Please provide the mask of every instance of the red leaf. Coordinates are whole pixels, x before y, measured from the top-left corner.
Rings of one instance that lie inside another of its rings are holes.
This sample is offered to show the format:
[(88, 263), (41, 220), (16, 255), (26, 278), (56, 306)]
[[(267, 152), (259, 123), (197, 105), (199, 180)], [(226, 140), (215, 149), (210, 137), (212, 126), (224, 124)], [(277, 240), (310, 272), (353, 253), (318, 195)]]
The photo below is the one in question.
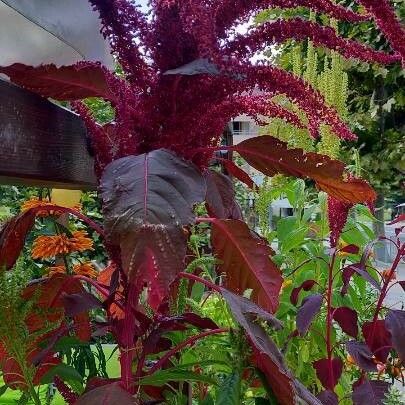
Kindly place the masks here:
[(298, 297), (301, 290), (308, 291), (310, 291), (312, 288), (316, 283), (316, 281), (314, 280), (305, 280), (300, 286), (293, 289), (290, 296), (290, 300), (293, 305), (296, 306), (298, 302)]
[(106, 80), (107, 70), (97, 63), (87, 62), (80, 62), (74, 65), (57, 67), (51, 64), (34, 67), (16, 63), (6, 67), (0, 67), (0, 73), (6, 74), (12, 82), (24, 88), (40, 95), (58, 100), (72, 101), (89, 97), (101, 97), (113, 101), (115, 97), (110, 90)]
[(387, 224), (389, 225), (393, 225), (397, 223), (405, 221), (405, 214), (401, 214), (392, 221)]
[(392, 344), (402, 362), (405, 363), (405, 311), (399, 310), (390, 310), (387, 315), (385, 319), (385, 324), (387, 331), (391, 334), (392, 340)]
[(87, 292), (88, 291), (83, 291), (83, 292), (71, 294), (62, 294), (62, 300), (65, 310), (66, 315), (70, 317), (83, 313), (95, 308), (102, 308), (102, 304), (94, 295)]
[[(35, 296), (39, 293), (38, 297), (35, 302), (38, 307), (47, 311), (47, 318), (36, 316), (35, 311), (28, 316), (26, 321), (31, 332), (42, 329), (44, 327), (46, 319), (54, 322), (63, 318), (65, 311), (65, 305), (63, 297), (70, 294), (84, 293), (84, 289), (81, 282), (69, 276), (62, 274), (57, 274), (50, 278), (42, 280), (41, 283), (31, 285), (24, 290), (23, 296), (28, 299)], [(81, 339), (86, 341), (90, 339), (91, 332), (90, 327), (90, 320), (87, 313), (81, 313), (73, 317), (76, 334)]]
[(207, 186), (207, 192), (206, 197), (207, 209), (210, 216), (222, 219), (242, 219), (242, 213), (235, 199), (235, 194), (232, 181), (226, 176), (220, 173), (210, 170), (205, 173), (205, 178)]
[(343, 268), (342, 273), (342, 278), (343, 286), (342, 284), (341, 294), (342, 296), (346, 295), (349, 287), (350, 281), (353, 276), (355, 272), (350, 266), (347, 266)]
[(338, 250), (343, 253), (354, 254), (358, 254), (359, 252), (359, 247), (353, 244), (350, 244), (345, 246), (342, 248)]
[(359, 384), (354, 384), (354, 387), (352, 396), (353, 404), (356, 405), (383, 405), (383, 401), (387, 398), (385, 397), (389, 390), (390, 384), (384, 381), (373, 381), (365, 380)]
[(186, 251), (186, 239), (182, 226), (188, 225), (196, 221), (192, 208), (195, 203), (204, 201), (206, 190), (205, 182), (197, 167), (166, 150), (160, 149), (142, 155), (130, 156), (113, 161), (104, 171), (101, 181), (101, 192), (106, 231), (111, 244), (120, 246), (123, 267), (130, 280), (141, 290), (145, 285), (149, 287), (148, 301), (155, 310), (168, 294), (170, 285), (183, 268)]
[(119, 383), (111, 383), (100, 386), (89, 391), (82, 396), (76, 401), (75, 405), (109, 405), (113, 404), (128, 405), (135, 405), (139, 404), (132, 395), (121, 387)]
[(392, 344), (391, 340), (391, 336), (386, 328), (384, 320), (377, 320), (374, 325), (373, 321), (363, 323), (362, 329), (363, 335), (368, 346), (379, 361), (385, 363), (389, 353)]
[(354, 341), (350, 341), (346, 343), (347, 351), (359, 367), (366, 371), (372, 372), (377, 371), (377, 367), (375, 362), (373, 358), (373, 355), (369, 348), (365, 343), (361, 342)]
[(306, 334), (314, 318), (319, 312), (321, 308), (323, 297), (321, 294), (314, 294), (306, 297), (304, 299), (301, 306), (298, 310), (296, 320), (297, 329), (302, 337)]
[[(28, 388), (28, 384), (23, 375), (23, 372), (20, 365), (15, 359), (7, 353), (5, 353), (2, 364), (3, 380), (10, 388), (15, 389), (25, 390)], [(60, 360), (51, 353), (49, 353), (42, 361), (40, 365), (36, 367), (32, 382), (35, 385), (40, 385), (42, 377), (53, 367), (60, 363)], [(27, 357), (27, 366), (31, 364), (33, 358), (38, 354), (38, 350), (33, 350)]]
[(321, 359), (314, 362), (313, 365), (317, 376), (320, 381), (325, 389), (333, 391), (339, 380), (342, 373), (343, 367), (343, 361), (339, 358), (333, 358), (330, 364), (328, 359), (324, 358), (326, 359)]
[(243, 294), (247, 289), (252, 289), (252, 300), (265, 309), (274, 313), (277, 309), (279, 302), (279, 295), (282, 283), (282, 278), (279, 270), (269, 257), (271, 254), (271, 249), (263, 240), (250, 231), (248, 227), (244, 222), (235, 220), (214, 220), (212, 228), (212, 243), (215, 254), (221, 261), (219, 267), (219, 271), (226, 274), (226, 285), (230, 290), (239, 294)]
[(14, 265), (18, 258), (24, 245), (26, 237), (34, 225), (35, 218), (35, 214), (30, 210), (15, 217), (5, 224), (0, 233), (0, 268), (4, 268), (9, 271)]
[(248, 187), (252, 189), (258, 188), (254, 182), (247, 173), (238, 166), (232, 161), (227, 159), (216, 159), (219, 160), (225, 167), (225, 168), (230, 175), (236, 178), (243, 183)]
[(252, 166), (266, 175), (271, 176), (280, 173), (301, 178), (310, 178), (314, 180), (319, 188), (335, 198), (341, 201), (349, 203), (362, 203), (368, 201), (374, 201), (376, 197), (374, 190), (365, 181), (358, 179), (349, 179), (345, 178), (345, 164), (339, 161), (333, 160), (326, 156), (317, 154), (311, 152), (305, 153), (300, 149), (288, 149), (287, 144), (276, 139), (270, 136), (261, 136), (249, 139), (229, 148), (236, 151)]
[(333, 318), (339, 325), (345, 333), (355, 338), (357, 337), (358, 333), (358, 327), (357, 323), (358, 319), (357, 312), (352, 309), (348, 307), (340, 307), (335, 309), (333, 313)]

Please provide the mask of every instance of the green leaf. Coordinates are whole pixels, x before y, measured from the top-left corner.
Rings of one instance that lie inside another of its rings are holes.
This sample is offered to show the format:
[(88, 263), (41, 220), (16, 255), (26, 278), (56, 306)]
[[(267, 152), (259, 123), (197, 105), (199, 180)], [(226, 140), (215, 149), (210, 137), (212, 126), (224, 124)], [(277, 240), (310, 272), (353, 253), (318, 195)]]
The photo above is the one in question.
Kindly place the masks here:
[(7, 391), (8, 387), (7, 385), (2, 385), (4, 386), (0, 387), (0, 397)]
[(61, 338), (60, 338), (54, 347), (54, 351), (58, 352), (61, 351), (65, 351), (74, 348), (86, 346), (89, 346), (89, 343), (84, 342), (73, 336), (65, 336)]
[(255, 398), (255, 405), (272, 405), (272, 403), (268, 400), (264, 398)]
[(193, 382), (203, 382), (211, 384), (217, 384), (216, 380), (208, 376), (179, 368), (169, 368), (171, 369), (160, 370), (156, 372), (152, 375), (144, 377), (139, 381), (139, 385), (162, 386), (169, 382), (182, 382), (186, 381)]
[(206, 398), (202, 401), (200, 405), (215, 405), (215, 404), (214, 400), (210, 394), (208, 394)]
[(215, 405), (240, 405), (241, 403), (240, 395), (241, 391), (241, 379), (239, 373), (233, 373), (226, 378), (218, 389), (218, 397)]
[(82, 382), (83, 378), (74, 367), (67, 365), (62, 363), (54, 367), (50, 370), (42, 377), (41, 382), (43, 384), (48, 384), (52, 382), (55, 376), (59, 377), (64, 381), (78, 381)]

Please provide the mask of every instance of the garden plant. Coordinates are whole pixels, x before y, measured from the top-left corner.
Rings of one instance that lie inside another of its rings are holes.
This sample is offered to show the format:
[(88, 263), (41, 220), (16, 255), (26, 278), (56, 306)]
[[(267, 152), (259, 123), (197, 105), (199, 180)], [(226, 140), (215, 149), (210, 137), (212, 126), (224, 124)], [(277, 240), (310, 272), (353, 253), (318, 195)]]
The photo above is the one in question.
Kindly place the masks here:
[[(405, 311), (384, 309), (386, 293), (396, 283), (395, 272), (405, 253), (405, 244), (399, 240), (401, 217), (395, 239), (387, 241), (395, 245), (396, 255), (391, 267), (382, 273), (371, 267), (370, 254), (374, 242), (357, 239), (359, 235), (345, 228), (350, 210), (372, 208), (376, 195), (371, 186), (329, 156), (291, 148), (284, 142), (267, 134), (230, 146), (220, 146), (222, 132), (230, 119), (244, 112), (262, 123), (263, 117), (278, 117), (299, 128), (306, 128), (315, 140), (327, 125), (329, 135), (349, 141), (357, 138), (319, 91), (301, 78), (272, 64), (252, 63), (252, 57), (267, 46), (293, 40), (311, 40), (313, 44), (369, 63), (405, 65), (405, 31), (387, 0), (359, 0), (352, 11), (329, 0), (151, 0), (148, 16), (128, 0), (89, 0), (102, 21), (102, 29), (119, 64), (115, 73), (94, 62), (81, 62), (72, 66), (27, 66), (20, 64), (0, 67), (11, 81), (42, 96), (66, 102), (83, 118), (89, 132), (89, 150), (94, 156), (102, 209), (102, 224), (84, 215), (78, 207), (56, 206), (49, 198), (31, 199), (19, 215), (6, 222), (0, 234), (2, 323), (0, 327), (0, 364), (6, 386), (23, 392), (20, 402), (42, 403), (36, 386), (52, 381), (68, 404), (247, 404), (336, 404), (341, 401), (357, 404), (381, 404), (390, 387), (385, 376), (401, 377), (405, 353)], [(310, 218), (303, 211), (296, 218), (299, 223), (280, 223), (281, 251), (277, 256), (264, 237), (251, 230), (243, 220), (230, 177), (211, 167), (216, 161), (248, 187), (255, 188), (252, 178), (231, 160), (218, 158), (219, 150), (238, 153), (249, 165), (267, 176), (281, 174), (302, 179), (296, 183), (301, 189), (305, 179), (323, 193), (321, 241), (330, 228), (330, 246), (307, 242), (307, 256), (286, 265), (287, 253), (301, 244), (294, 239), (308, 234)], [(267, 22), (239, 35), (233, 28), (268, 6), (289, 9), (303, 6), (352, 25), (373, 19), (393, 49), (386, 53), (338, 35), (338, 30), (301, 17)], [(119, 350), (120, 378), (109, 378), (100, 368), (80, 379), (86, 343), (111, 335)], [(316, 357), (307, 361), (316, 378), (299, 380), (287, 364), (294, 364), (288, 351), (294, 341), (308, 335), (317, 341)], [(31, 230), (42, 233), (32, 241), (32, 256), (46, 267), (41, 278), (31, 278), (18, 259), (28, 243)], [(87, 98), (101, 98), (114, 113), (112, 121), (97, 123)], [(104, 269), (96, 269), (87, 260), (95, 239), (103, 241), (108, 262)], [(371, 291), (366, 282), (373, 287), (367, 310), (354, 301), (359, 291)], [(286, 295), (291, 305), (286, 326), (278, 319), (280, 303), (286, 307)], [(299, 114), (277, 102), (277, 96), (283, 96), (300, 109)], [(347, 375), (344, 361), (349, 354), (352, 371)], [(336, 389), (340, 381), (353, 392)]]

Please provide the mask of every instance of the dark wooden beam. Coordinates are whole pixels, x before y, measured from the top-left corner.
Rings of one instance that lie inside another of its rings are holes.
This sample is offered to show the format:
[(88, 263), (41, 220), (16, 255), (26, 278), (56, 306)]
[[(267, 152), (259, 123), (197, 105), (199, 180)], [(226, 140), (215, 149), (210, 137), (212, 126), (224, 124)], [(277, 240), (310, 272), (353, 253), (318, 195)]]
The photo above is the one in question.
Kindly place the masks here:
[(86, 142), (86, 130), (82, 121), (77, 115), (49, 101), (0, 79), (0, 184), (18, 184), (75, 189), (93, 189), (97, 186), (93, 168), (93, 160), (87, 151)]

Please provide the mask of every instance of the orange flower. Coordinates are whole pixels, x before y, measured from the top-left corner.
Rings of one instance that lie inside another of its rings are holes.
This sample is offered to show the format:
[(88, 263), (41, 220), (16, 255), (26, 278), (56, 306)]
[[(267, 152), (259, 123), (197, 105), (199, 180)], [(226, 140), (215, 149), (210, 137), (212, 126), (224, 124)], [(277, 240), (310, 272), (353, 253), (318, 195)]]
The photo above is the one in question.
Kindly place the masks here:
[(55, 256), (68, 254), (72, 252), (79, 252), (87, 250), (92, 250), (93, 241), (85, 235), (87, 235), (85, 231), (76, 231), (72, 233), (72, 238), (69, 238), (66, 234), (54, 235), (42, 235), (36, 238), (33, 244), (32, 255), (33, 259), (39, 259), (55, 257)]
[(97, 278), (98, 274), (98, 273), (95, 269), (91, 263), (87, 262), (87, 263), (78, 264), (73, 266), (73, 271), (75, 274), (85, 276), (91, 278)]
[[(32, 198), (24, 202), (21, 207), (21, 211), (24, 212), (30, 209), (40, 207), (48, 207), (56, 205), (64, 206), (65, 205), (53, 203), (48, 200), (41, 200), (37, 197), (32, 197)], [(37, 216), (42, 217), (46, 217), (52, 215), (59, 216), (64, 213), (60, 210), (44, 210), (46, 209), (37, 211)], [(81, 210), (81, 203), (75, 205), (72, 209), (79, 211)]]
[[(29, 210), (30, 209), (40, 207), (47, 207), (53, 205), (47, 200), (41, 200), (37, 197), (32, 197), (32, 198), (24, 202), (21, 207), (21, 211), (24, 212)], [(37, 212), (37, 215), (41, 217), (45, 217), (51, 214), (51, 212), (46, 210), (41, 210)]]
[(76, 231), (72, 232), (72, 238), (70, 238), (70, 250), (71, 252), (76, 251), (80, 252), (82, 251), (89, 250), (93, 250), (93, 243), (92, 239), (88, 238), (86, 232), (82, 230), (78, 231)]
[(64, 233), (59, 235), (51, 235), (53, 236), (46, 235), (42, 235), (36, 238), (33, 244), (32, 253), (32, 258), (37, 259), (50, 258), (59, 255), (64, 255), (70, 253), (70, 247), (69, 238)]
[(48, 268), (47, 271), (48, 276), (51, 277), (56, 274), (66, 274), (66, 270), (65, 266), (61, 265), (57, 265), (59, 266), (53, 266)]

